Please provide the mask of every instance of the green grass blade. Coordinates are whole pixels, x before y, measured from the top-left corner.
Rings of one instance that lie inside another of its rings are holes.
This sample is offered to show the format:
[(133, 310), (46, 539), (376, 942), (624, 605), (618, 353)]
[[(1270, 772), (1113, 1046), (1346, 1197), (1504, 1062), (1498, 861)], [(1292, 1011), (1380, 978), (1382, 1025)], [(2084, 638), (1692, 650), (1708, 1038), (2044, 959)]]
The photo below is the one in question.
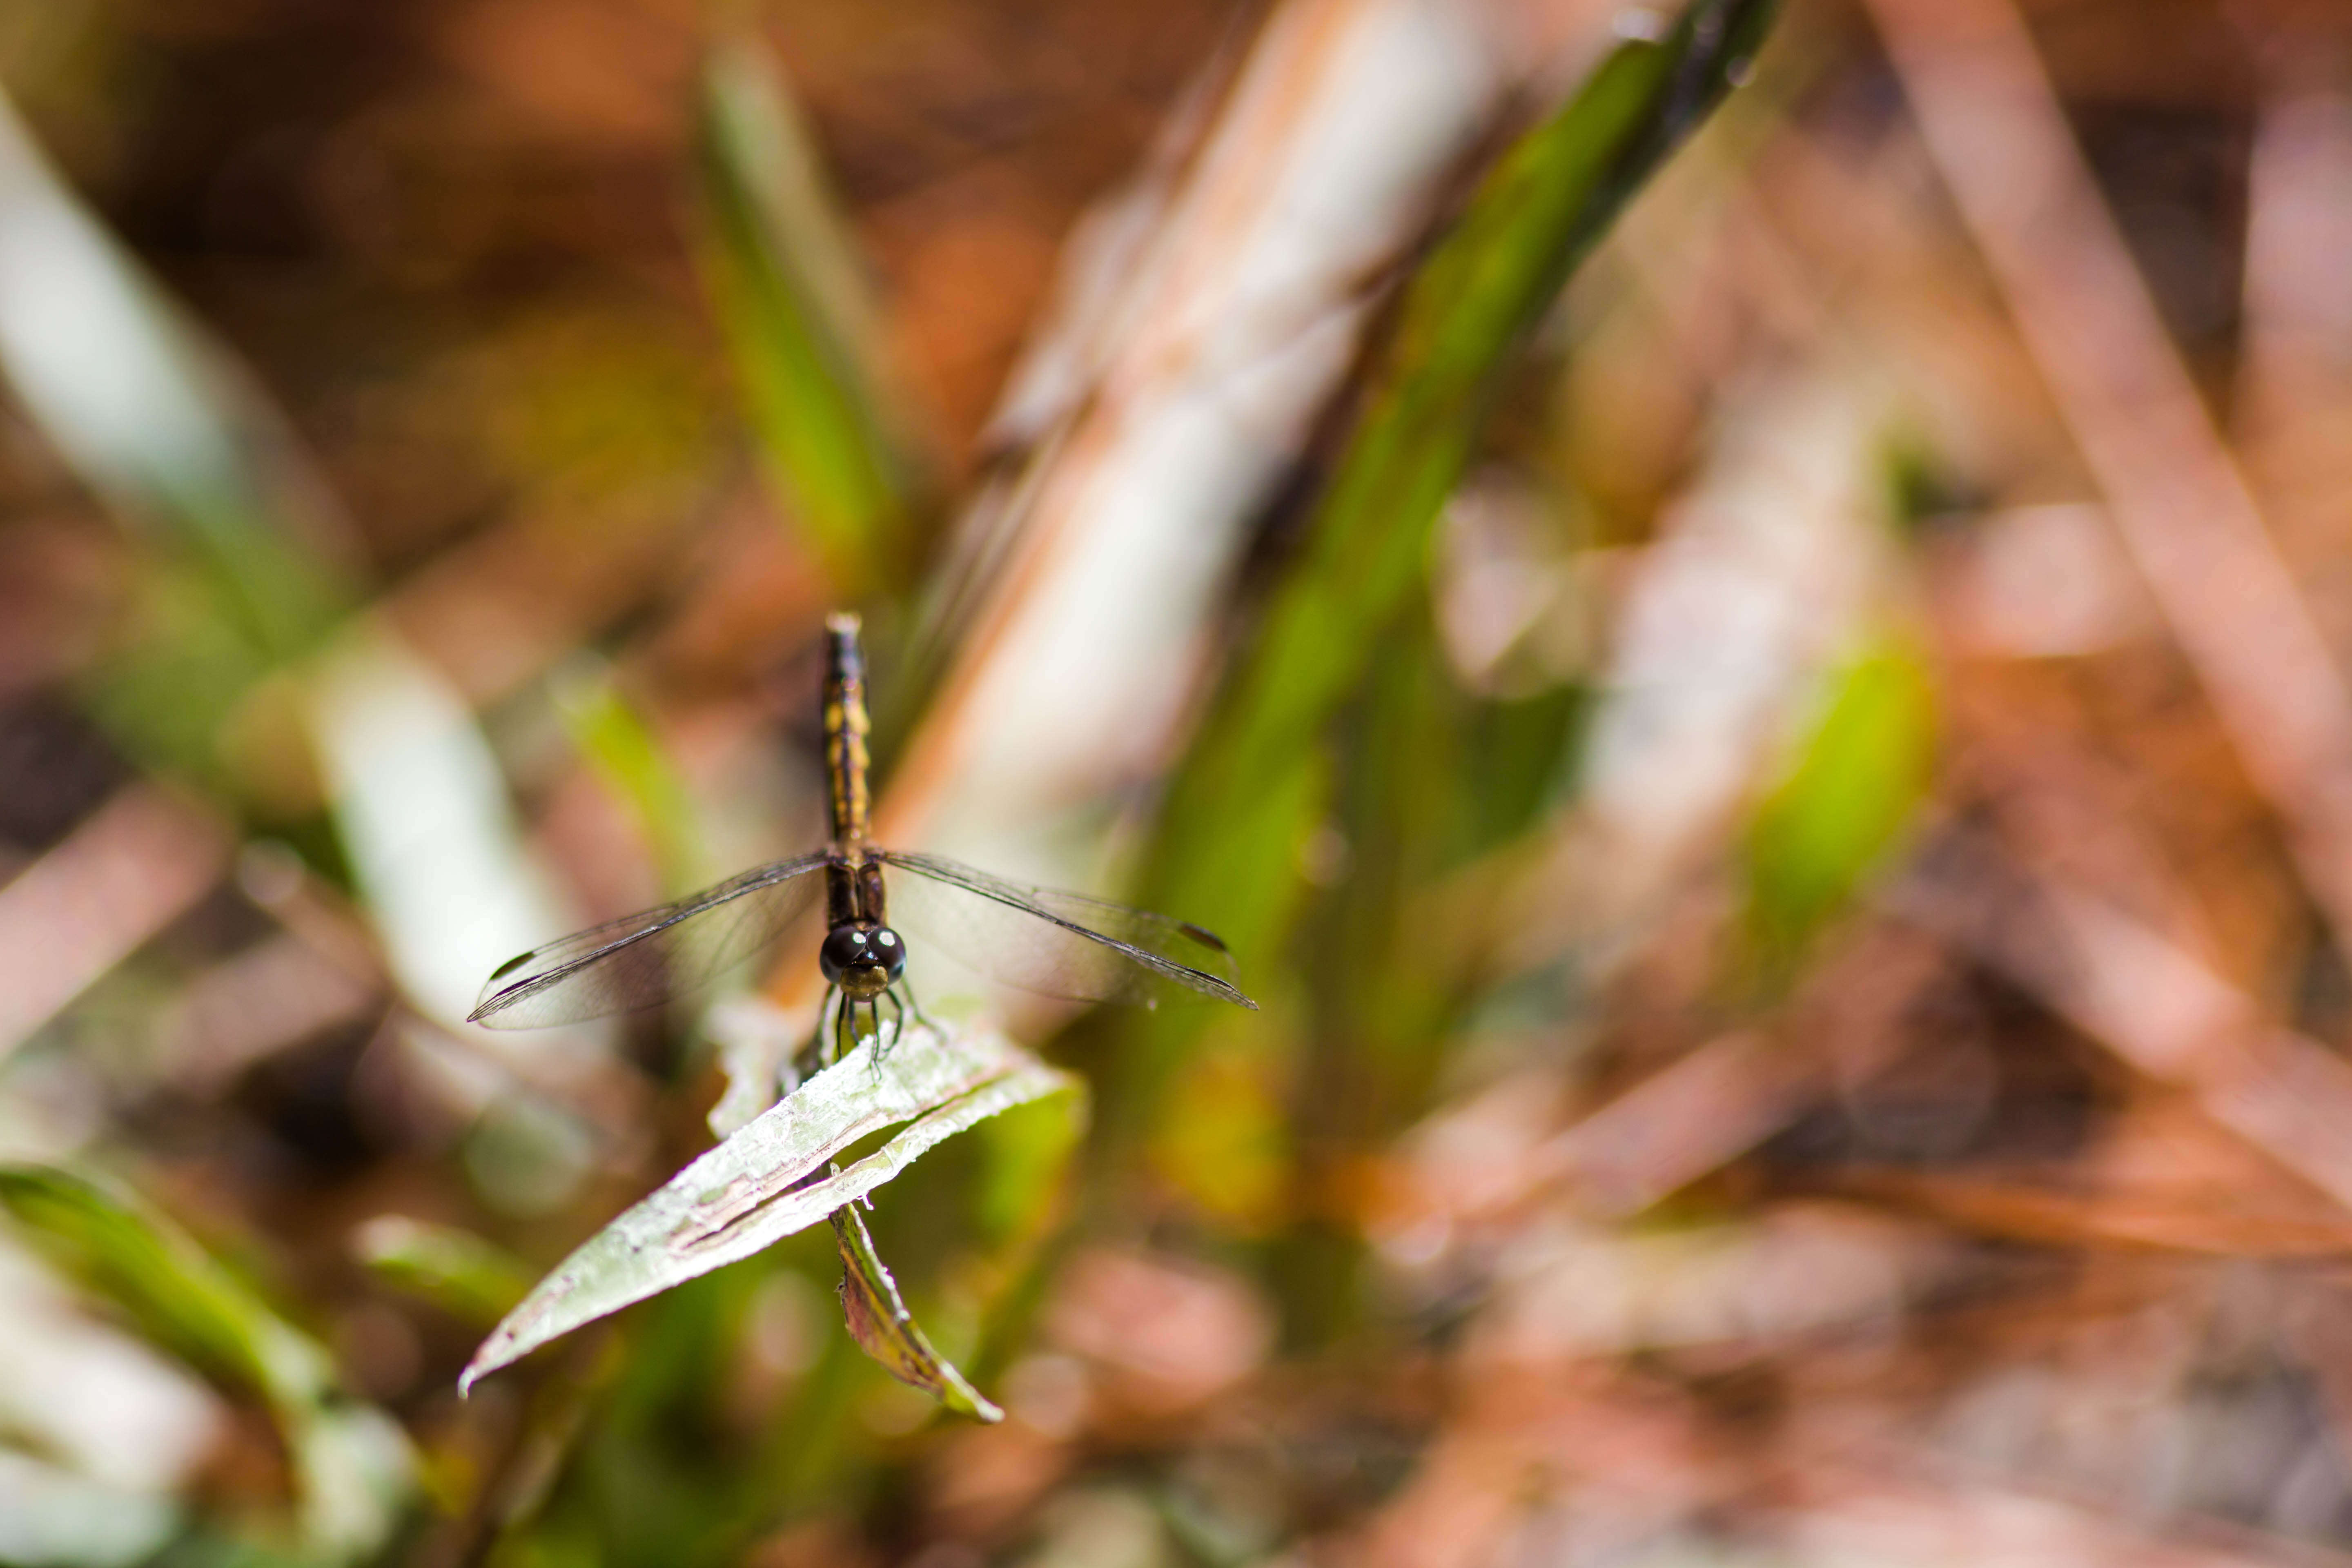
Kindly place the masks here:
[(1886, 857), (1924, 799), (1932, 777), (1936, 727), (1933, 681), (1916, 654), (1895, 647), (1867, 654), (1836, 673), (1829, 703), (1790, 771), (1759, 805), (1748, 826), (1745, 847), (1750, 931), (1760, 957), (1776, 969), (1790, 963)]
[(561, 683), (556, 703), (572, 742), (601, 781), (624, 804), (643, 835), (669, 895), (679, 896), (717, 879), (719, 872), (705, 853), (692, 792), (659, 735), (601, 668)]
[(0, 1166), (0, 1204), (45, 1255), (100, 1296), (122, 1309), (159, 1342), (213, 1373), (279, 1403), (300, 1403), (322, 1397), (330, 1386), (330, 1363), (321, 1350), (282, 1321), (192, 1238), (131, 1199), (61, 1171), (36, 1166)]
[(0, 99), (0, 368), (35, 421), (86, 483), (167, 548), (205, 563), (229, 621), (268, 658), (283, 660), (310, 646), (334, 623), (349, 597), (347, 585), (299, 540), (289, 522), (289, 483), (269, 471), (262, 457), (275, 443), (274, 421), (237, 387), (222, 355), (163, 294), (59, 180), (8, 104)]
[(904, 581), (910, 566), (901, 466), (875, 400), (873, 334), (853, 255), (824, 187), (814, 152), (775, 64), (746, 44), (717, 50), (703, 74), (698, 142), (706, 218), (705, 270), (756, 435), (774, 480), (825, 561), (840, 596), (855, 597), (866, 587)]
[(353, 1254), (380, 1279), (411, 1295), (431, 1302), (469, 1324), (487, 1330), (514, 1307), (529, 1290), (532, 1279), (524, 1264), (503, 1248), (468, 1231), (397, 1215), (383, 1215), (362, 1226), (352, 1238)]
[[(1702, 0), (1662, 40), (1621, 43), (1560, 111), (1521, 139), (1486, 176), (1465, 212), (1406, 288), (1363, 415), (1311, 521), (1300, 559), (1270, 604), (1258, 640), (1228, 684), (1171, 789), (1150, 878), (1149, 901), (1218, 929), (1250, 969), (1265, 961), (1297, 897), (1297, 851), (1325, 799), (1317, 753), (1325, 724), (1364, 679), (1388, 629), (1425, 576), (1432, 528), (1476, 445), (1488, 403), (1518, 349), (1625, 202), (1718, 100), (1760, 43), (1770, 7), (1761, 0)], [(1152, 1025), (1133, 1097), (1142, 1099), (1198, 1025), (1173, 1014)]]
[(312, 481), (289, 457), (283, 423), (195, 321), (173, 302), (56, 174), (5, 98), (0, 103), (0, 376), (70, 470), (147, 546), (137, 555), (121, 645), (82, 680), (89, 708), (126, 752), (143, 763), (267, 801), (268, 787), (232, 760), (230, 731), (267, 674), (318, 645), (353, 599), (352, 587), (312, 544), (330, 530)]
[(141, 1325), (153, 1338), (223, 1380), (259, 1396), (275, 1413), (293, 1458), (307, 1541), (325, 1559), (342, 1563), (368, 1555), (388, 1537), (413, 1484), (414, 1462), (399, 1428), (375, 1408), (345, 1399), (335, 1384), (331, 1359), (320, 1346), (288, 1323), (190, 1237), (143, 1204), (68, 1173), (44, 1166), (0, 1165), (0, 1204), (37, 1250)]

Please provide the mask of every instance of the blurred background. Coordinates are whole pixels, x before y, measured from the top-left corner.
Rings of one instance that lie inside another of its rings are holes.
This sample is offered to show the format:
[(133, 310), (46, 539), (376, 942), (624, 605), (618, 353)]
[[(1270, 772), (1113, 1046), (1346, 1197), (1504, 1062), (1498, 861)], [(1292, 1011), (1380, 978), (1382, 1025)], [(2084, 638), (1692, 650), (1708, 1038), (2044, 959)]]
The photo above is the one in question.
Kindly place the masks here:
[[(25, 0), (0, 9), (0, 1563), (710, 1564), (857, 1568), (2323, 1563), (2352, 1542), (2352, 5), (2305, 0), (1789, 0), (1770, 20), (1744, 0), (1158, 0), (693, 5), (690, 0)], [(822, 1231), (680, 1287), (457, 1394), (472, 1347), (569, 1249), (772, 1100), (817, 998), (803, 952), (702, 1005), (567, 1030), (492, 1035), (461, 1022), (488, 971), (519, 950), (815, 842), (820, 623), (835, 607), (866, 617), (885, 841), (1158, 907), (1224, 934), (1262, 1010), (1072, 1011), (995, 997), (1009, 1026), (1092, 1089), (983, 1122), (878, 1193), (869, 1225), (923, 1326), (1008, 1415), (983, 1426), (889, 1379), (844, 1331)]]

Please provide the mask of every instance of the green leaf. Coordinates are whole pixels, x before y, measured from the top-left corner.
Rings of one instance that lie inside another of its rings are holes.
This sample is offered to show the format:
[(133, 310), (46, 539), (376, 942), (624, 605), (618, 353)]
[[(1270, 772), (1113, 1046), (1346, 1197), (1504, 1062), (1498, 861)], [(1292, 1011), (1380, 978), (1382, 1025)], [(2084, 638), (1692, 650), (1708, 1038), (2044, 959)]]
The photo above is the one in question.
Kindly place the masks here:
[(986, 1246), (1018, 1251), (1052, 1220), (1086, 1129), (1089, 1106), (1082, 1095), (1049, 1100), (992, 1120), (978, 1131), (983, 1148), (982, 1169), (971, 1188), (974, 1221)]
[[(1327, 799), (1314, 760), (1328, 721), (1359, 686), (1429, 567), (1431, 530), (1476, 445), (1490, 404), (1515, 355), (1623, 205), (1748, 66), (1771, 10), (1766, 0), (1700, 0), (1663, 39), (1618, 45), (1560, 111), (1519, 140), (1484, 178), (1461, 217), (1407, 285), (1361, 416), (1307, 530), (1302, 555), (1270, 603), (1259, 638), (1227, 684), (1170, 793), (1146, 891), (1152, 906), (1181, 910), (1223, 934), (1248, 971), (1273, 959), (1272, 946), (1297, 899), (1297, 854)], [(1199, 1025), (1171, 1014), (1155, 1021), (1126, 1099), (1150, 1099)]]
[(223, 1380), (260, 1396), (276, 1415), (294, 1462), (306, 1539), (314, 1552), (336, 1562), (371, 1554), (388, 1537), (413, 1484), (414, 1462), (401, 1430), (377, 1409), (345, 1399), (334, 1384), (331, 1360), (321, 1347), (289, 1325), (188, 1236), (139, 1201), (65, 1172), (39, 1166), (0, 1165), (0, 1203), (41, 1253), (141, 1324), (152, 1336)]
[(152, 1337), (203, 1367), (277, 1401), (297, 1404), (323, 1397), (331, 1388), (331, 1362), (320, 1347), (285, 1323), (185, 1234), (135, 1200), (65, 1172), (40, 1166), (0, 1165), (0, 1203), (48, 1258), (137, 1320)]
[(396, 1215), (383, 1215), (362, 1225), (352, 1238), (354, 1255), (383, 1281), (433, 1303), (466, 1321), (487, 1328), (494, 1324), (523, 1299), (532, 1282), (526, 1266), (506, 1250), (470, 1232)]
[(682, 894), (716, 879), (704, 854), (691, 790), (652, 728), (615, 688), (607, 672), (591, 667), (559, 683), (557, 705), (572, 742), (598, 776), (627, 807), (644, 835), (670, 893)]
[[(868, 1041), (690, 1164), (573, 1252), (486, 1340), (461, 1377), (460, 1389), (572, 1329), (761, 1250), (889, 1181), (931, 1146), (1004, 1110), (1053, 1094), (1078, 1091), (1078, 1081), (1038, 1059), (993, 1030), (950, 1021), (899, 1035), (895, 1026)], [(881, 1147), (835, 1172), (822, 1169), (858, 1141), (894, 1126), (899, 1128)]]
[(1933, 681), (1918, 658), (1907, 649), (1887, 649), (1864, 656), (1837, 672), (1829, 702), (1790, 771), (1758, 806), (1745, 838), (1751, 929), (1767, 957), (1781, 961), (1797, 953), (1885, 858), (1919, 806), (1932, 776), (1936, 728)]
[(906, 574), (908, 540), (898, 461), (875, 404), (873, 333), (853, 256), (825, 189), (817, 157), (774, 63), (746, 44), (716, 50), (704, 72), (698, 132), (707, 226), (705, 270), (768, 468), (820, 552), (844, 597)]
[(953, 1365), (939, 1355), (903, 1302), (893, 1275), (878, 1258), (856, 1204), (836, 1210), (831, 1217), (845, 1270), (839, 1290), (849, 1331), (866, 1353), (901, 1381), (932, 1394), (950, 1409), (986, 1423), (1001, 1422), (1004, 1413), (978, 1392)]

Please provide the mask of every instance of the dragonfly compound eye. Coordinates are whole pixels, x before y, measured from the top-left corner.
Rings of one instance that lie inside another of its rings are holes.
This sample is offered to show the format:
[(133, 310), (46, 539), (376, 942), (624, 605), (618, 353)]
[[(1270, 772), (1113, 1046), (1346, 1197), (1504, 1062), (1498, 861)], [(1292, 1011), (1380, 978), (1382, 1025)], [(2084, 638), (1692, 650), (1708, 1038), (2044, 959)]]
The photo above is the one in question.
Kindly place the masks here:
[(844, 924), (832, 929), (819, 949), (819, 966), (824, 977), (854, 999), (864, 1000), (878, 995), (904, 972), (904, 945), (889, 929)]

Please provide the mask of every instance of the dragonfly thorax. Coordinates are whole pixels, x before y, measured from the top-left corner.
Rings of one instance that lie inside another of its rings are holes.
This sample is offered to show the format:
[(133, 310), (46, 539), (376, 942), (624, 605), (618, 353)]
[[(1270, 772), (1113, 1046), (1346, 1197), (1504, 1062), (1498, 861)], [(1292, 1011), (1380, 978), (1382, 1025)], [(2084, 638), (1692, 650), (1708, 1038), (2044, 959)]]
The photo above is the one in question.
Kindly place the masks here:
[(819, 949), (818, 961), (822, 975), (852, 1000), (863, 1001), (877, 997), (902, 975), (906, 961), (906, 946), (896, 931), (886, 926), (863, 921), (834, 925)]

